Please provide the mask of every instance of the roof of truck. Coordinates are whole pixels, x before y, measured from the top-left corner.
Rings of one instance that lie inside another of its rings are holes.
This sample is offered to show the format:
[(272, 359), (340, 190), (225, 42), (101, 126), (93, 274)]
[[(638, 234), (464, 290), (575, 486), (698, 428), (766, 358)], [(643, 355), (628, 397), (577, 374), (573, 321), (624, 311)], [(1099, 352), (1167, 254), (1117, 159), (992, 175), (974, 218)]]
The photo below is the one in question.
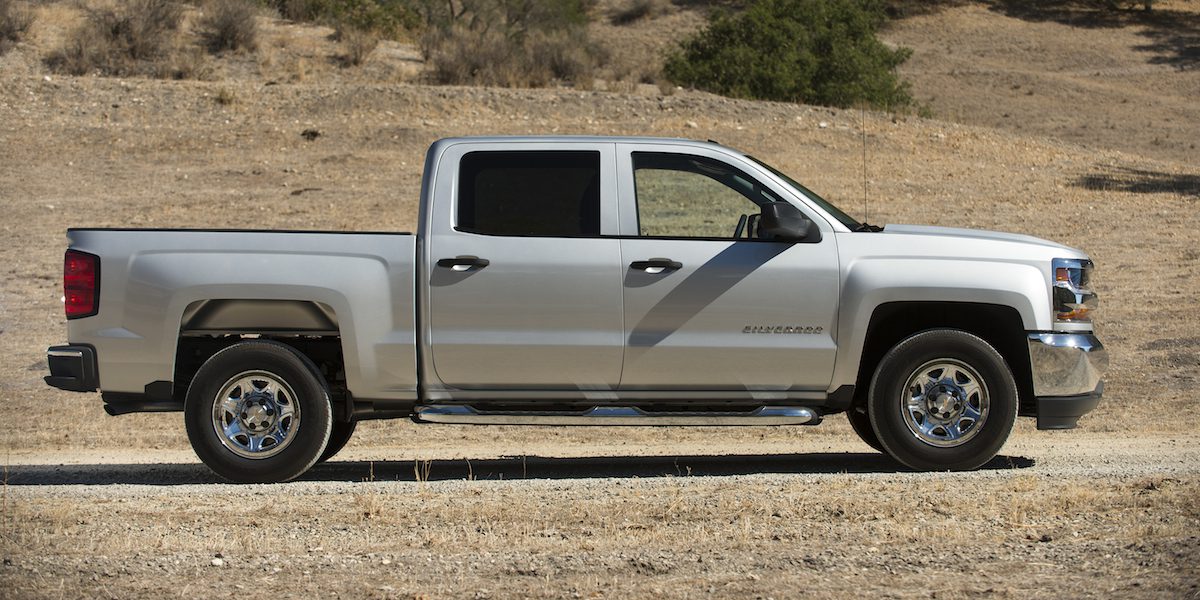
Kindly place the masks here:
[(698, 140), (682, 138), (627, 136), (558, 135), (496, 135), (492, 136), (466, 136), (439, 139), (435, 144), (447, 144), (464, 142), (477, 143), (501, 142), (510, 143), (548, 143), (623, 143), (646, 144), (665, 144), (707, 146), (714, 146), (729, 150), (734, 150), (713, 140)]

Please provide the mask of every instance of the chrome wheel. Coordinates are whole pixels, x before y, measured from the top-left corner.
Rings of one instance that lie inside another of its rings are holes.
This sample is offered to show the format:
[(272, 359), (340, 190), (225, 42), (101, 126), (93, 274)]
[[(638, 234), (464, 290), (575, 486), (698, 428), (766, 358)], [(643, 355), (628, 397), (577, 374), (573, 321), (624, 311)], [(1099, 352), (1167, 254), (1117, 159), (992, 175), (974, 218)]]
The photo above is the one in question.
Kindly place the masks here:
[(937, 447), (954, 447), (965, 443), (978, 434), (987, 418), (989, 410), (989, 397), (987, 388), (979, 374), (970, 366), (957, 360), (942, 358), (927, 362), (910, 375), (903, 389), (901, 401), (904, 420), (911, 433), (923, 443)]
[(218, 438), (225, 447), (239, 456), (252, 459), (268, 458), (280, 452), (290, 444), (299, 425), (300, 411), (298, 399), (290, 386), (281, 377), (266, 371), (247, 371), (230, 378), (220, 389), (213, 402), (212, 423)]

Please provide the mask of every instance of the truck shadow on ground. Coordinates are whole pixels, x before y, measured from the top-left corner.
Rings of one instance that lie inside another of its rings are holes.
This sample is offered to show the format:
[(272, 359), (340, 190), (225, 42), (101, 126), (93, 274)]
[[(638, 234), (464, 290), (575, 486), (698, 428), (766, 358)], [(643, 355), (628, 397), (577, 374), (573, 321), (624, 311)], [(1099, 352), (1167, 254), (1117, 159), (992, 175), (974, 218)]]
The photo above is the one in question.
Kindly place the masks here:
[[(902, 473), (910, 470), (883, 454), (857, 453), (812, 453), (802, 454), (702, 456), (625, 456), (562, 458), (531, 456), (476, 460), (333, 461), (316, 466), (295, 481), (305, 482), (426, 481), (480, 480), (485, 481), (533, 479), (574, 480), (614, 478), (703, 477), (766, 474)], [(16, 486), (136, 484), (141, 485), (176, 485), (224, 483), (202, 464), (167, 463), (159, 464), (14, 465), (7, 468), (7, 485)], [(996, 456), (980, 470), (1021, 470), (1036, 466), (1034, 459), (1015, 456)]]

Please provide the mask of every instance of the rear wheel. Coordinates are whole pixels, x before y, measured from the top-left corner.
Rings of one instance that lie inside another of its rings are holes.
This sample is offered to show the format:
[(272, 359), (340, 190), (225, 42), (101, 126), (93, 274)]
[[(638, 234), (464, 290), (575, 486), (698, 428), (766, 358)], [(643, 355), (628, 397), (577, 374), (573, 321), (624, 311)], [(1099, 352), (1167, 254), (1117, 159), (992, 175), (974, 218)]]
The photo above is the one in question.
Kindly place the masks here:
[(330, 436), (332, 415), (328, 389), (311, 361), (288, 346), (274, 342), (256, 340), (239, 343), (217, 352), (201, 366), (190, 385), (185, 403), (184, 418), (189, 439), (198, 457), (218, 475), (236, 482), (258, 483), (287, 481), (301, 475), (322, 456)]
[(317, 463), (322, 463), (330, 459), (343, 449), (351, 438), (356, 428), (356, 421), (351, 421), (347, 422), (335, 421), (332, 425), (330, 437), (325, 449)]
[(905, 465), (918, 470), (969, 470), (978, 468), (993, 458), (1007, 440), (1016, 418), (1018, 405), (1017, 390), (1013, 376), (1003, 357), (983, 339), (960, 330), (939, 329), (922, 332), (903, 340), (884, 356), (877, 369), (869, 390), (868, 413), (871, 425), (885, 451)]

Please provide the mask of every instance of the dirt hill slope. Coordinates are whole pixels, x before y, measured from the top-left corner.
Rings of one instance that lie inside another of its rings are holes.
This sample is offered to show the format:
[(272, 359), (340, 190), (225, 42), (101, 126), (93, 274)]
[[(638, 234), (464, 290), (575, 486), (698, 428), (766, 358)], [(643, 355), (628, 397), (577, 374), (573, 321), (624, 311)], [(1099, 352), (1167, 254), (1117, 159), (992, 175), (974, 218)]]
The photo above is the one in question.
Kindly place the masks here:
[(965, 5), (898, 21), (883, 34), (886, 40), (913, 48), (913, 55), (900, 72), (912, 82), (915, 98), (930, 105), (936, 117), (1069, 141), (1095, 148), (1109, 148), (1191, 164), (1194, 175), (1200, 154), (1200, 6), (1192, 2), (1156, 2), (1154, 12), (1117, 13), (1071, 8), (1071, 3), (997, 2)]

